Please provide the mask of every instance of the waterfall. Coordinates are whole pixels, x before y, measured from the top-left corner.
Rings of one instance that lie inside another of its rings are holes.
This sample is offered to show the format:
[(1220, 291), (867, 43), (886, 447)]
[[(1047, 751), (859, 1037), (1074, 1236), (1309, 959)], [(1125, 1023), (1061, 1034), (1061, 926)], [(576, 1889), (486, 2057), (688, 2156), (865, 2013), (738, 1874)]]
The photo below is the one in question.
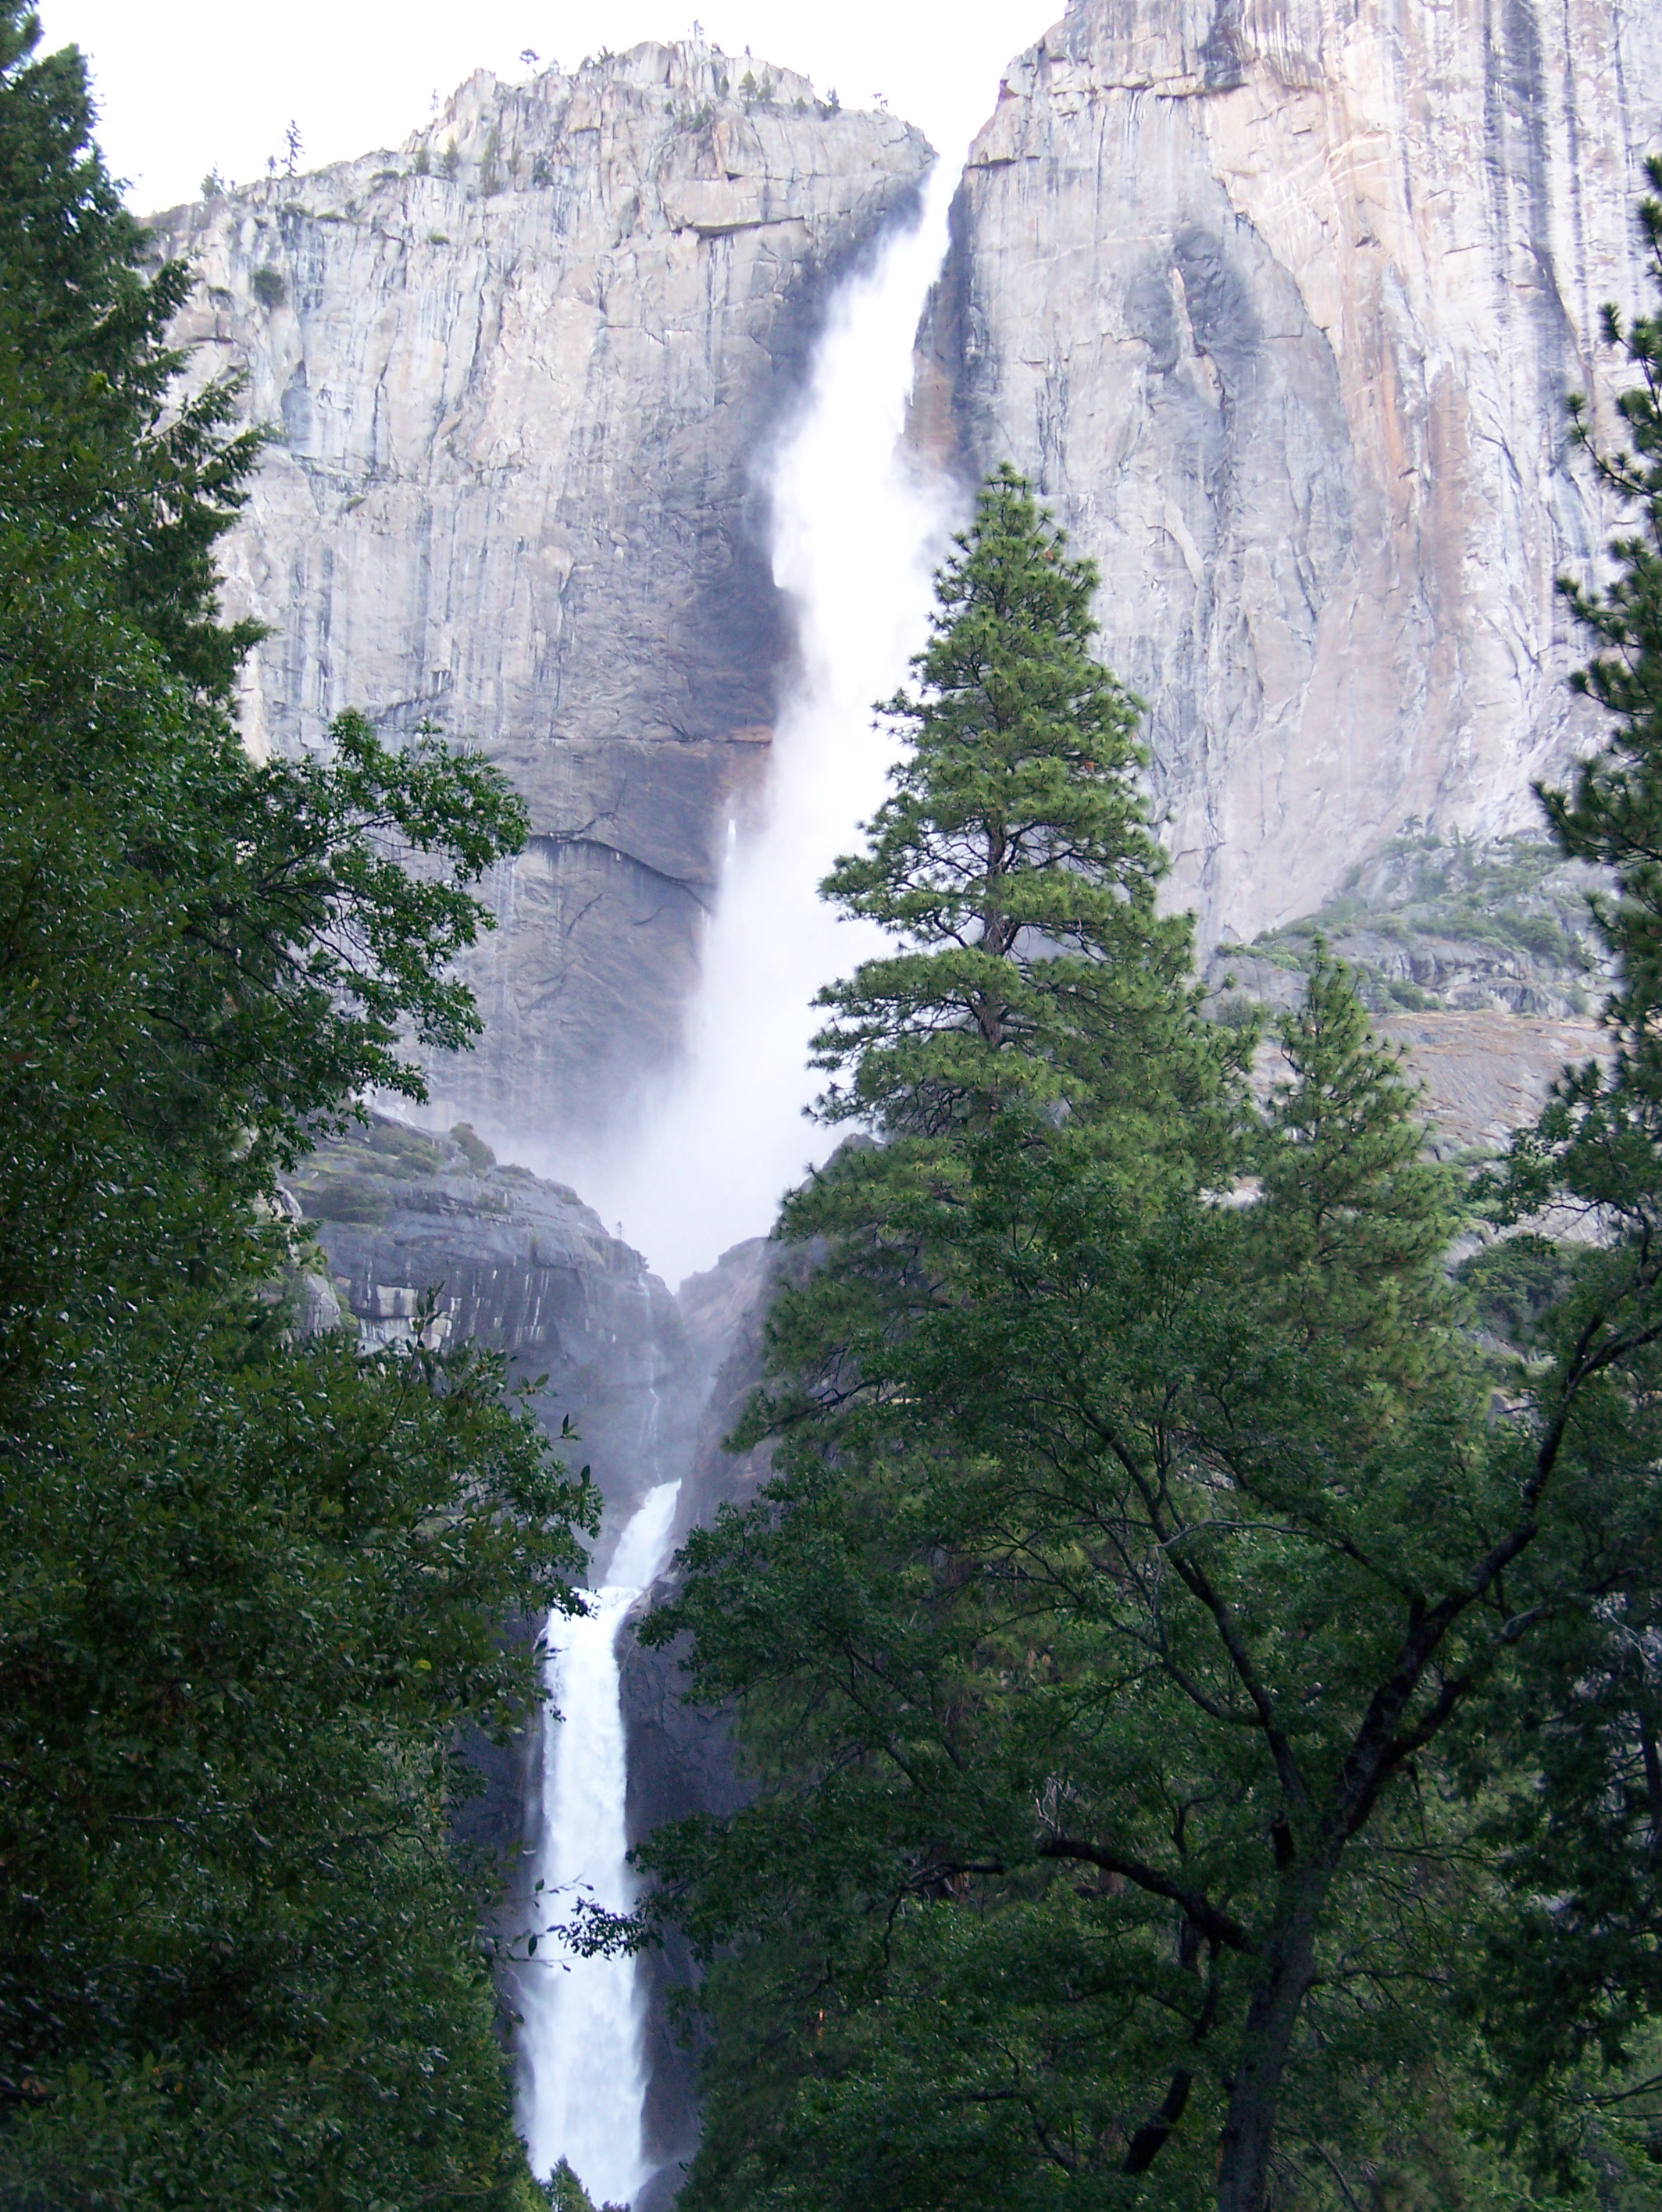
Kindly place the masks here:
[[(779, 1197), (818, 1147), (799, 1111), (817, 1086), (805, 1066), (815, 991), (881, 943), (876, 932), (839, 924), (817, 896), (818, 882), (882, 798), (891, 746), (871, 726), (871, 702), (895, 690), (926, 633), (931, 580), (949, 521), (947, 495), (902, 446), (916, 333), (928, 288), (942, 264), (954, 173), (936, 170), (915, 222), (896, 228), (831, 301), (801, 413), (769, 466), (774, 574), (796, 616), (799, 672), (775, 732), (764, 822), (746, 834), (731, 823), (720, 898), (705, 945), (685, 1063), (643, 1126), (609, 1156), (589, 1159), (577, 1177), (671, 1281), (772, 1223)], [(562, 1717), (543, 1729), (537, 1874), (557, 1920), (582, 1882), (610, 1911), (627, 1909), (635, 1894), (626, 1858), (626, 1767), (616, 1641), (630, 1603), (664, 1564), (676, 1485), (654, 1489), (628, 1525), (587, 1619), (550, 1622), (550, 1685)], [(640, 1985), (634, 1960), (568, 1960), (557, 1953), (526, 1975), (521, 2044), (521, 2125), (539, 2176), (566, 2158), (596, 2203), (631, 2203), (652, 2177), (641, 2133), (645, 2079)]]
[[(538, 1779), (542, 1821), (535, 1862), (540, 1922), (566, 1918), (580, 1895), (616, 1913), (632, 1908), (637, 1891), (626, 1856), (626, 1749), (616, 1644), (624, 1615), (666, 1562), (679, 1481), (654, 1487), (618, 1539), (607, 1583), (591, 1594), (588, 1615), (573, 1620), (554, 1613), (547, 1625), (547, 1684), (559, 1719), (549, 1714), (542, 1730)], [(629, 2203), (652, 2172), (643, 2142), (645, 2070), (641, 1996), (634, 1959), (572, 1959), (555, 1947), (541, 1950), (525, 1968), (522, 1994), (520, 2121), (534, 2172), (546, 2179), (563, 2156), (579, 2176), (595, 2203)]]
[(773, 574), (794, 615), (799, 667), (774, 733), (763, 822), (749, 830), (732, 822), (719, 902), (706, 938), (682, 1065), (616, 1148), (565, 1170), (670, 1283), (713, 1261), (727, 1245), (770, 1229), (780, 1197), (835, 1140), (802, 1122), (801, 1110), (820, 1086), (806, 1065), (815, 991), (880, 945), (876, 927), (840, 922), (817, 896), (818, 883), (882, 798), (893, 747), (872, 724), (871, 702), (895, 691), (926, 634), (931, 579), (952, 516), (949, 490), (902, 445), (917, 330), (928, 289), (941, 267), (955, 172), (941, 162), (931, 175), (917, 222), (889, 233), (870, 265), (846, 280), (831, 301), (800, 415), (767, 465)]

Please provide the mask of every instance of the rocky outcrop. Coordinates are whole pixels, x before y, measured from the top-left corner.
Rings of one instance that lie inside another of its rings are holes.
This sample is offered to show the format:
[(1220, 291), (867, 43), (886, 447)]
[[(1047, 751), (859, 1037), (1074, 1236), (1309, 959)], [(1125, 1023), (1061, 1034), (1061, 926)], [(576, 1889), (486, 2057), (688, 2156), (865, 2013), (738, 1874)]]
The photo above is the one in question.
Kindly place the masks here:
[(706, 1390), (706, 1369), (682, 1326), (673, 1297), (633, 1249), (611, 1236), (573, 1191), (513, 1165), (501, 1165), (465, 1124), (440, 1137), (376, 1114), (364, 1127), (323, 1146), (291, 1177), (289, 1188), (327, 1261), (331, 1285), (367, 1346), (403, 1343), (421, 1326), (432, 1345), (471, 1338), (505, 1352), (515, 1382), (541, 1382), (529, 1401), (554, 1436), (569, 1416), (580, 1440), (565, 1455), (591, 1464), (607, 1505), (601, 1547), (654, 1484), (680, 1475), (692, 1451)]
[[(1406, 1072), (1422, 1086), (1422, 1106), (1430, 1125), (1428, 1151), (1433, 1157), (1466, 1164), (1504, 1152), (1513, 1132), (1532, 1121), (1563, 1069), (1603, 1057), (1609, 1051), (1609, 1036), (1592, 1019), (1513, 1016), (1491, 1009), (1428, 1011), (1386, 1018), (1374, 1025), (1380, 1040), (1402, 1048)], [(1556, 1235), (1586, 1233), (1568, 1218), (1555, 1217), (1543, 1225)]]
[(197, 268), (202, 285), (175, 336), (198, 347), (194, 374), (243, 373), (248, 415), (276, 431), (245, 518), (223, 547), (227, 611), (271, 626), (251, 662), (243, 728), (255, 750), (318, 745), (333, 713), (353, 705), (395, 733), (430, 720), (501, 763), (529, 802), (533, 837), (491, 887), (501, 927), (470, 972), (489, 1026), (480, 1052), (440, 1072), (440, 1103), (496, 1131), (598, 1118), (634, 1067), (661, 1060), (674, 1044), (728, 821), (759, 784), (788, 639), (767, 557), (755, 463), (797, 393), (829, 282), (914, 193), (931, 156), (921, 136), (895, 118), (821, 106), (805, 80), (691, 44), (652, 45), (510, 86), (481, 71), (403, 148), (307, 176), (276, 177), (158, 219), (159, 244)]
[(1147, 702), (1158, 794), (1168, 814), (1175, 899), (1198, 905), (1206, 933), (1246, 935), (1319, 906), (1354, 865), (1406, 830), (1501, 836), (1533, 820), (1530, 777), (1562, 765), (1579, 726), (1563, 679), (1575, 653), (1553, 579), (1594, 561), (1610, 519), (1564, 431), (1565, 393), (1596, 389), (1598, 307), (1640, 294), (1631, 218), (1641, 155), (1662, 139), (1662, 13), (1648, 0), (1074, 0), (1063, 22), (1013, 65), (965, 173), (949, 263), (926, 327), (919, 426), (972, 471), (1006, 456), (1033, 475), (1104, 575), (1098, 605), (1105, 656)]
[(1488, 1010), (1529, 1018), (1583, 1018), (1595, 1010), (1610, 986), (1611, 966), (1594, 927), (1592, 896), (1599, 882), (1593, 869), (1568, 860), (1544, 836), (1522, 836), (1485, 844), (1423, 836), (1392, 839), (1368, 860), (1351, 868), (1338, 891), (1319, 910), (1246, 944), (1223, 943), (1214, 948), (1204, 968), (1214, 1012), (1228, 1021), (1246, 1004), (1285, 1008), (1299, 997), (1319, 950), (1344, 962), (1361, 1000), (1374, 1015)]

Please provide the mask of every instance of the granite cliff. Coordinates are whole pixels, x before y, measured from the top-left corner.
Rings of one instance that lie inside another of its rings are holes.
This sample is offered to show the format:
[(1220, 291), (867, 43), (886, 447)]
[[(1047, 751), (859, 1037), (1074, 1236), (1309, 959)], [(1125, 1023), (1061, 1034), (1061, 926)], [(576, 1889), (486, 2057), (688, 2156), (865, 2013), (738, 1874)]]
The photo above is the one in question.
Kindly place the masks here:
[(1580, 726), (1563, 679), (1576, 654), (1553, 579), (1594, 562), (1612, 520), (1564, 432), (1565, 393), (1599, 389), (1598, 314), (1606, 299), (1632, 305), (1639, 284), (1630, 216), (1641, 155), (1662, 140), (1662, 12), (1649, 0), (1074, 0), (1061, 24), (1011, 66), (963, 177), (949, 259), (925, 332), (919, 434), (970, 473), (1007, 456), (1033, 476), (1101, 568), (1103, 655), (1143, 698), (1179, 900), (1198, 906), (1206, 935), (1249, 935), (1319, 907), (1391, 839), (1429, 830), (1492, 840), (1532, 823), (1531, 777), (1562, 766)]
[[(1643, 0), (1075, 0), (1059, 26), (1011, 65), (958, 194), (951, 252), (921, 337), (917, 436), (967, 477), (1006, 454), (1031, 472), (1101, 568), (1104, 653), (1143, 697), (1178, 898), (1198, 905), (1206, 939), (1248, 938), (1319, 908), (1404, 836), (1507, 837), (1531, 824), (1530, 778), (1560, 767), (1584, 727), (1562, 680), (1576, 653), (1552, 580), (1593, 562), (1613, 519), (1563, 432), (1564, 392), (1600, 389), (1598, 307), (1635, 290), (1629, 214), (1639, 155), (1662, 133), (1662, 12)], [(472, 967), (490, 1028), (480, 1053), (437, 1070), (440, 1108), (502, 1134), (604, 1118), (636, 1074), (673, 1054), (727, 829), (759, 790), (792, 641), (768, 563), (755, 460), (792, 408), (830, 284), (915, 194), (929, 149), (896, 118), (834, 110), (804, 79), (694, 43), (647, 46), (510, 86), (481, 72), (401, 149), (312, 175), (274, 178), (159, 219), (161, 244), (194, 260), (203, 281), (178, 335), (200, 344), (197, 372), (244, 371), (249, 413), (279, 432), (227, 557), (228, 611), (269, 622), (243, 703), (251, 745), (303, 748), (349, 703), (396, 732), (428, 718), (485, 746), (527, 796), (534, 836), (490, 888), (502, 925)]]
[(755, 461), (793, 402), (830, 284), (915, 192), (931, 157), (920, 135), (895, 118), (821, 105), (806, 80), (690, 44), (651, 45), (511, 85), (481, 71), (403, 147), (313, 174), (276, 177), (158, 218), (158, 245), (196, 265), (202, 283), (175, 335), (197, 348), (195, 374), (241, 371), (248, 414), (276, 432), (244, 520), (223, 546), (227, 611), (271, 626), (249, 667), (242, 725), (255, 750), (317, 745), (332, 714), (353, 705), (395, 733), (430, 720), (499, 761), (530, 803), (531, 843), (491, 887), (501, 923), (471, 974), (490, 1028), (482, 1051), (442, 1071), (446, 1105), (499, 1131), (601, 1114), (630, 1071), (672, 1049), (729, 820), (759, 786), (789, 636), (767, 556)]

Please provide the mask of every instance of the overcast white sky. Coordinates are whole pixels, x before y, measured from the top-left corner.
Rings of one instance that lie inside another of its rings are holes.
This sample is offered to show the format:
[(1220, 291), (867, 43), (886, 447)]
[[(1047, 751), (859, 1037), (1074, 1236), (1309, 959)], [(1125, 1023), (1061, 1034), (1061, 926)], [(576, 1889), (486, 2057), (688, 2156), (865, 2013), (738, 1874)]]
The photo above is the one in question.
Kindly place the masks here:
[(192, 197), (209, 168), (240, 181), (263, 173), (291, 117), (300, 125), (307, 167), (397, 143), (476, 67), (520, 76), (522, 49), (570, 69), (593, 51), (688, 33), (696, 11), (707, 34), (726, 49), (801, 70), (848, 106), (870, 106), (881, 92), (895, 112), (920, 125), (941, 150), (956, 155), (992, 108), (1003, 66), (1061, 15), (1063, 0), (285, 0), (280, 7), (252, 6), (245, 0), (37, 0), (47, 44), (77, 43), (92, 58), (106, 155), (141, 212)]

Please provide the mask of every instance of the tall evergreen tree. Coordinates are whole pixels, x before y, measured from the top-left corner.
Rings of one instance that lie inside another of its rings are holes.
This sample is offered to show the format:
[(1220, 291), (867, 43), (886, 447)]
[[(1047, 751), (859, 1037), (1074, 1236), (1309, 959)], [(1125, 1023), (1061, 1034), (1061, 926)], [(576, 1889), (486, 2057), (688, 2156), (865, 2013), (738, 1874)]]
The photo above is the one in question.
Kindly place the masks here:
[(8, 486), (7, 520), (37, 540), (67, 529), (100, 561), (103, 596), (162, 648), (173, 667), (193, 687), (222, 702), (258, 625), (221, 625), (212, 546), (237, 512), (262, 442), (258, 431), (228, 434), (236, 394), (234, 380), (218, 378), (181, 403), (177, 388), (183, 357), (165, 336), (195, 280), (182, 263), (155, 268), (153, 241), (126, 209), (92, 141), (92, 106), (82, 58), (73, 48), (40, 57), (38, 16), (20, 0), (4, 0), (0, 11), (0, 474)]
[(1521, 1347), (1541, 1422), (1567, 1424), (1569, 1531), (1586, 1584), (1580, 1603), (1556, 1605), (1519, 1678), (1509, 1717), (1522, 1748), (1519, 1784), (1494, 1825), (1513, 1862), (1507, 1911), (1488, 1932), (1483, 1992), (1492, 2033), (1511, 2057), (1501, 2082), (1561, 2162), (1589, 2132), (1609, 2157), (1623, 2147), (1645, 2167), (1662, 2132), (1662, 2099), (1635, 2088), (1655, 2073), (1662, 2013), (1656, 1938), (1662, 1923), (1662, 1753), (1656, 1647), (1662, 1607), (1655, 1477), (1662, 1307), (1662, 157), (1652, 157), (1637, 218), (1655, 304), (1629, 321), (1607, 307), (1604, 333), (1635, 374), (1617, 404), (1627, 442), (1614, 452), (1598, 446), (1586, 401), (1571, 400), (1574, 428), (1604, 484), (1629, 509), (1631, 525), (1610, 546), (1615, 577), (1604, 589), (1568, 579), (1561, 586), (1596, 649), (1577, 686), (1606, 711), (1605, 743), (1582, 763), (1568, 789), (1539, 792), (1560, 849), (1604, 872), (1594, 910), (1617, 973), (1604, 1012), (1606, 1052), (1563, 1076), (1540, 1120), (1515, 1139), (1501, 1193), (1502, 1212), (1524, 1220), (1552, 1206), (1581, 1217), (1592, 1236), (1555, 1259), (1557, 1297), (1529, 1328)]
[[(695, 1694), (732, 1700), (762, 1791), (734, 1820), (665, 1832), (647, 1854), (712, 1966), (711, 2127), (690, 2186), (697, 2207), (1013, 2205), (1339, 2205), (1389, 2185), (1407, 2201), (1511, 2204), (1529, 2182), (1506, 2164), (1501, 2108), (1520, 2079), (1544, 2094), (1575, 2064), (1625, 2065), (1648, 2018), (1654, 1786), (1646, 1600), (1662, 1516), (1654, 1484), (1651, 1376), (1662, 1333), (1651, 1124), (1640, 1033), (1661, 1027), (1623, 969), (1615, 1070), (1578, 1077), (1513, 1163), (1513, 1205), (1568, 1188), (1602, 1207), (1613, 1240), (1568, 1270), (1574, 1285), (1497, 1408), (1441, 1260), (1460, 1208), (1450, 1175), (1424, 1163), (1414, 1096), (1331, 964), (1279, 1029), (1286, 1071), (1254, 1133), (1222, 1080), (1208, 1094), (1156, 936), (1146, 986), (1101, 979), (1124, 1006), (1162, 1005), (1174, 1066), (1147, 1066), (1132, 1099), (1083, 988), (1027, 1019), (1033, 1072), (979, 1019), (997, 975), (946, 945), (938, 1000), (915, 951), (832, 994), (852, 1082), (888, 1141), (842, 1158), (786, 1206), (786, 1231), (823, 1233), (822, 1260), (775, 1302), (771, 1373), (737, 1441), (773, 1449), (772, 1486), (688, 1543), (682, 1592), (651, 1632), (688, 1633)], [(1523, 1964), (1551, 1923), (1553, 1972), (1532, 1989)], [(1612, 1827), (1626, 1887), (1594, 1880)], [(1008, 998), (1046, 991), (1038, 959)], [(961, 931), (978, 955), (984, 906)]]
[[(1284, 1026), (1287, 1082), (1257, 1146), (1264, 1195), (1250, 1206), (1142, 1195), (1101, 1163), (978, 1139), (971, 1191), (955, 1218), (949, 1296), (915, 1297), (907, 1322), (838, 1291), (839, 1261), (778, 1303), (770, 1328), (780, 1383), (754, 1410), (739, 1441), (773, 1440), (775, 1479), (762, 1501), (688, 1543), (687, 1589), (651, 1632), (692, 1632), (695, 1695), (738, 1699), (741, 1734), (767, 1788), (724, 1832), (701, 1825), (658, 1838), (651, 1855), (711, 1959), (748, 1936), (710, 1983), (719, 2037), (695, 2205), (931, 2205), (1257, 2202), (1282, 2114), (1277, 2169), (1424, 2160), (1416, 2126), (1449, 2076), (1451, 1980), (1426, 1950), (1468, 1897), (1459, 1788), (1405, 1741), (1375, 1745), (1364, 1790), (1345, 1771), (1404, 1626), (1404, 1584), (1456, 1563), (1488, 1474), (1479, 1445), (1464, 1484), (1428, 1474), (1483, 1434), (1440, 1262), (1454, 1216), (1449, 1176), (1422, 1165), (1415, 1100), (1334, 970)], [(1426, 1869), (1420, 1906), (1403, 1919), (1394, 1869), (1407, 1850)]]
[(372, 1085), (422, 1095), (407, 1043), (464, 1044), (478, 1017), (447, 964), (489, 920), (470, 886), (523, 837), (524, 813), (493, 770), (431, 738), (397, 750), (348, 716), (322, 762), (251, 763), (227, 714), (232, 678), (252, 633), (220, 623), (212, 548), (236, 509), (258, 441), (232, 434), (225, 386), (172, 410), (179, 362), (164, 334), (190, 279), (176, 267), (146, 275), (148, 249), (91, 144), (84, 64), (73, 51), (39, 59), (34, 17), (0, 0), (0, 2200), (62, 2207), (531, 2205), (537, 2196), (517, 2139), (479, 1924), (494, 1872), (459, 1860), (446, 1834), (464, 1725), (506, 1732), (537, 1695), (532, 1651), (500, 1639), (506, 1615), (569, 1604), (593, 1496), (559, 1470), (531, 1417), (504, 1401), (502, 1364), (471, 1350), (361, 1359), (349, 1342), (292, 1343), (281, 1291), (289, 1238), (270, 1204), (277, 1169)]

